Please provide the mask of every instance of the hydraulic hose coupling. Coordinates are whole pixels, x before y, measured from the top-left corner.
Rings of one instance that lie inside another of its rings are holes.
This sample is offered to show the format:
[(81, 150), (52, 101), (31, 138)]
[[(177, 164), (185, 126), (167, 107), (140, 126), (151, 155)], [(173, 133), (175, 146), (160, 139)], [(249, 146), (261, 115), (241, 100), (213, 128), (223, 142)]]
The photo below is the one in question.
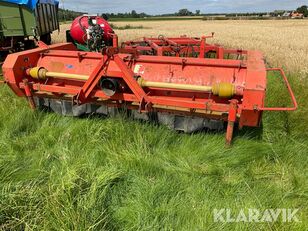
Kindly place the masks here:
[(213, 94), (223, 98), (228, 98), (233, 97), (236, 93), (236, 89), (235, 85), (234, 85), (230, 83), (217, 83), (212, 86), (212, 92)]
[(48, 71), (45, 68), (41, 67), (35, 67), (33, 68), (27, 69), (27, 74), (33, 78), (36, 79), (40, 79), (45, 80), (47, 77), (47, 75), (46, 75)]

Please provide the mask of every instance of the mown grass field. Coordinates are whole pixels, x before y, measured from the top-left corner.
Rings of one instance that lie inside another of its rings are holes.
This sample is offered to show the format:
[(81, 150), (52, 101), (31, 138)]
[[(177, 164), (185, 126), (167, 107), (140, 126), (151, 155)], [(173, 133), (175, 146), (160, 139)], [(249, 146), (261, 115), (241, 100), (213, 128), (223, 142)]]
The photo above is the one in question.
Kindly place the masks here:
[[(266, 55), (269, 66), (285, 67), (299, 103), (299, 111), (287, 113), (265, 113), (263, 119), (263, 128), (237, 131), (232, 148), (224, 148), (224, 133), (200, 133), (192, 135), (178, 134), (162, 126), (143, 123), (122, 117), (112, 118), (69, 118), (50, 113), (30, 110), (25, 100), (16, 98), (5, 85), (0, 88), (0, 230), (280, 230), (308, 230), (308, 186), (307, 182), (308, 162), (308, 73), (307, 69), (308, 53), (307, 26), (301, 21), (239, 21), (234, 22), (182, 21), (168, 21), (164, 22), (123, 22), (115, 23), (118, 27), (127, 25), (143, 25), (146, 29), (116, 31), (122, 40), (138, 38), (147, 35), (155, 36), (162, 34), (173, 36), (184, 34), (195, 36), (216, 31), (215, 41), (230, 47), (258, 49), (262, 50)], [(213, 217), (213, 209), (231, 208), (235, 214), (242, 209), (253, 208), (257, 209), (298, 208), (301, 222), (284, 223), (280, 220), (273, 223), (215, 223)], [(286, 105), (284, 86), (271, 74), (269, 80), (268, 105)], [(63, 33), (53, 36), (54, 42), (60, 42), (64, 37)], [(63, 25), (62, 31), (69, 26)]]

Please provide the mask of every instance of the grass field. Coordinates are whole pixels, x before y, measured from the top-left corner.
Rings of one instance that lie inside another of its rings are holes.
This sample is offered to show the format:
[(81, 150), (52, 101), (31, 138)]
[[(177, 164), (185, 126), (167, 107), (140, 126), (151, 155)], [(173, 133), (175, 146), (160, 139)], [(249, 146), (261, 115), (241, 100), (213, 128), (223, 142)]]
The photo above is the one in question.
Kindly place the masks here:
[[(0, 230), (280, 230), (308, 230), (308, 186), (307, 182), (308, 172), (308, 42), (307, 38), (308, 28), (305, 21), (229, 21), (225, 22), (193, 21), (167, 21), (163, 22), (114, 22), (119, 28), (129, 24), (133, 26), (141, 26), (151, 29), (123, 30), (116, 31), (122, 40), (133, 39), (147, 35), (154, 36), (161, 34), (172, 36), (183, 34), (194, 36), (216, 32), (216, 37), (213, 42), (224, 44), (228, 47), (259, 49), (265, 53), (269, 66), (285, 67), (301, 108), (297, 111), (288, 113), (264, 113), (262, 129), (246, 129), (236, 132), (233, 148), (224, 148), (224, 133), (201, 133), (193, 135), (178, 134), (162, 126), (137, 122), (123, 117), (102, 119), (94, 117), (78, 119), (62, 117), (55, 114), (30, 110), (24, 99), (16, 98), (6, 86), (0, 86)], [(253, 208), (257, 209), (298, 208), (301, 222), (284, 223), (280, 221), (273, 223), (215, 223), (213, 219), (213, 209), (230, 208), (235, 214), (242, 209)], [(268, 105), (285, 105), (283, 86), (269, 75)], [(67, 25), (62, 25), (61, 35), (53, 34), (54, 42), (64, 41), (64, 31)]]

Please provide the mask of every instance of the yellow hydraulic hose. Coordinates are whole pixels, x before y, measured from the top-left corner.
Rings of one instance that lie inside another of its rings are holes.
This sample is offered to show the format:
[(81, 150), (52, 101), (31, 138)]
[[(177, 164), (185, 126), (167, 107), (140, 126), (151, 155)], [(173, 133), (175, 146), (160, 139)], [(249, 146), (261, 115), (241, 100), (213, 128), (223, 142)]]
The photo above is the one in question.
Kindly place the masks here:
[(90, 77), (86, 75), (72, 74), (65, 73), (51, 72), (47, 71), (45, 68), (35, 67), (36, 68), (32, 68), (28, 71), (30, 76), (33, 78), (38, 79), (45, 79), (49, 77), (54, 78), (60, 78), (71, 79), (82, 80), (86, 80)]
[(156, 88), (169, 89), (186, 90), (199, 91), (204, 92), (208, 92), (212, 91), (212, 87), (210, 86), (202, 86), (183, 84), (177, 84), (173, 83), (157, 82), (147, 81), (139, 77), (138, 82), (141, 87), (149, 87)]
[[(201, 86), (185, 84), (177, 84), (173, 83), (157, 82), (149, 81), (139, 78), (137, 83), (142, 87), (148, 87), (164, 89), (188, 90), (192, 91), (205, 92), (210, 92), (214, 95), (225, 98), (231, 97), (236, 94), (236, 89), (234, 85), (230, 83), (218, 83), (211, 86)], [(36, 67), (28, 70), (27, 72), (32, 78), (39, 79), (45, 79), (49, 77), (54, 78), (59, 78), (70, 79), (81, 80), (86, 81), (90, 77), (86, 75), (70, 74), (66, 73), (50, 72), (44, 68)]]

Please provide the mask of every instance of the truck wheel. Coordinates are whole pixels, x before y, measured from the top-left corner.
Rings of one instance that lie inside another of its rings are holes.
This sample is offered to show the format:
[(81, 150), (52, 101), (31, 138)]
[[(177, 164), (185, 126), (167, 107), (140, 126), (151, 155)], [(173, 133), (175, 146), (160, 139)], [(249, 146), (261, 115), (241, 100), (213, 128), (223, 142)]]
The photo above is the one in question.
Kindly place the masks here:
[(49, 45), (51, 44), (51, 35), (49, 32), (48, 34), (42, 35), (40, 36), (40, 40), (46, 44)]

